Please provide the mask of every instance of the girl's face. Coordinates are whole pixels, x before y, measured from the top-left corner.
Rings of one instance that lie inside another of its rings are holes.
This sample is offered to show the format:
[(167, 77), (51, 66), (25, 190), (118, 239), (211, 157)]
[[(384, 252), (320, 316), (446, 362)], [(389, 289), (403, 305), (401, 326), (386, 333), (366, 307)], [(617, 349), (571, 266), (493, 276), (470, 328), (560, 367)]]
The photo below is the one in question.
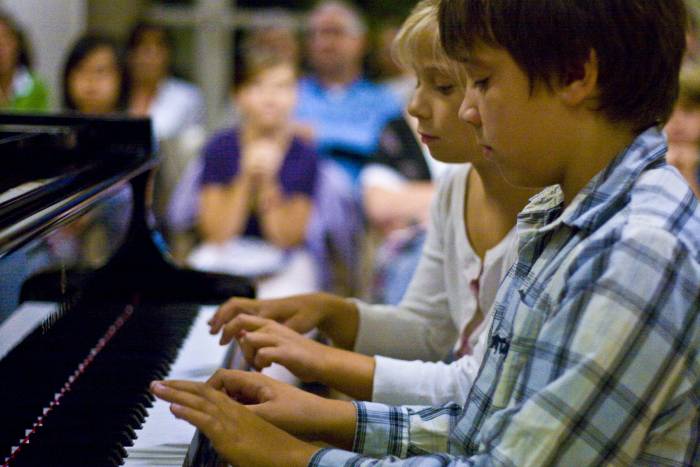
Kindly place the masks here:
[(18, 40), (11, 28), (7, 24), (0, 20), (0, 76), (8, 75), (13, 73), (17, 65), (19, 54), (19, 45)]
[(79, 112), (86, 113), (101, 114), (115, 112), (117, 108), (122, 79), (118, 68), (115, 52), (106, 46), (101, 46), (90, 52), (68, 75), (68, 91)]
[(454, 163), (474, 162), (476, 158), (482, 157), (472, 127), (457, 116), (464, 93), (463, 88), (455, 77), (444, 71), (431, 59), (425, 57), (418, 57), (414, 64), (417, 81), (416, 89), (407, 109), (409, 114), (418, 120), (418, 132), (422, 141), (428, 148), (432, 157), (441, 162)]
[(292, 66), (284, 63), (264, 70), (239, 89), (235, 97), (236, 103), (240, 110), (245, 123), (263, 131), (281, 129), (288, 124), (291, 119), (291, 115), (296, 102), (297, 92), (297, 84), (295, 72)]

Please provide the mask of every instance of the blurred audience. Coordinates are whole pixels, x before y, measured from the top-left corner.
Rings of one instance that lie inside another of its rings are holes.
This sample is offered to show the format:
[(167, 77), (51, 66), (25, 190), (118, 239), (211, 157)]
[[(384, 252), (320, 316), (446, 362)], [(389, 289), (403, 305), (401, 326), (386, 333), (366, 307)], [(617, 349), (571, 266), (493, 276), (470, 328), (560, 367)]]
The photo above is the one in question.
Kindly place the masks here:
[(668, 139), (668, 146), (667, 161), (678, 169), (687, 181), (696, 196), (700, 199), (700, 65), (686, 65), (681, 72), (680, 81), (680, 94), (671, 117), (665, 128)]
[(236, 69), (233, 96), (242, 118), (238, 127), (225, 130), (213, 136), (204, 148), (201, 178), (201, 193), (198, 223), (203, 243), (193, 251), (189, 261), (196, 267), (248, 276), (258, 279), (258, 295), (269, 297), (317, 290), (317, 276), (311, 256), (304, 247), (317, 173), (316, 153), (294, 133), (292, 114), (297, 95), (297, 68), (288, 57), (263, 50), (247, 55)]
[(18, 111), (44, 111), (48, 109), (48, 92), (45, 83), (31, 71), (31, 63), (28, 43), (24, 34), (12, 17), (0, 9), (0, 109)]
[(173, 43), (165, 27), (149, 23), (139, 23), (132, 29), (127, 42), (128, 110), (133, 116), (151, 116), (156, 138), (160, 140), (167, 139), (176, 135), (190, 126), (204, 124), (206, 116), (205, 106), (203, 96), (197, 87), (172, 75), (171, 64)]
[(413, 94), (416, 84), (415, 78), (412, 72), (404, 68), (397, 62), (392, 55), (392, 45), (402, 23), (401, 19), (397, 18), (387, 20), (381, 24), (377, 33), (375, 46), (372, 52), (373, 64), (379, 76), (379, 80), (388, 87), (395, 94), (402, 104), (407, 105)]
[(147, 116), (151, 119), (161, 161), (155, 181), (153, 206), (156, 215), (166, 235), (174, 242), (170, 230), (171, 226), (166, 213), (167, 207), (182, 176), (190, 162), (197, 157), (206, 138), (205, 126), (206, 116), (205, 101), (200, 90), (191, 83), (173, 76), (172, 67), (172, 58), (174, 51), (174, 42), (164, 26), (146, 22), (138, 22), (132, 29), (129, 35), (126, 48), (127, 70), (127, 107), (130, 114), (136, 116)]
[(337, 159), (353, 179), (358, 175), (361, 166), (376, 150), (380, 133), (388, 120), (401, 114), (401, 103), (387, 88), (373, 83), (363, 77), (363, 60), (366, 50), (366, 26), (357, 10), (344, 2), (333, 0), (326, 0), (318, 4), (310, 13), (308, 20), (307, 60), (312, 73), (301, 80), (298, 106), (296, 110), (297, 120), (310, 126), (310, 132), (322, 156)]
[(389, 122), (380, 136), (379, 151), (372, 157), (373, 162), (365, 166), (360, 175), (364, 210), (372, 236), (376, 236), (377, 249), (370, 244), (369, 252), (374, 270), (370, 284), (365, 284), (373, 301), (395, 305), (402, 299), (419, 261), (425, 237), (429, 211), (437, 181), (446, 169), (447, 165), (431, 157), (426, 146), (422, 145), (416, 132), (417, 120), (408, 114)]

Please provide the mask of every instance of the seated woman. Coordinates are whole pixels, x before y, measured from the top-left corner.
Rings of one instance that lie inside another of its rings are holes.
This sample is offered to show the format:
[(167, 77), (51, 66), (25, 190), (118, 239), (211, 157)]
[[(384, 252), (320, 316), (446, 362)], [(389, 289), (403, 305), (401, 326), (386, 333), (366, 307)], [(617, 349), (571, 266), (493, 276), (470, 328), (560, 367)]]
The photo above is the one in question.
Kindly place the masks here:
[(318, 290), (314, 263), (304, 246), (317, 170), (317, 158), (315, 152), (294, 134), (292, 114), (296, 99), (297, 85), (296, 67), (289, 59), (270, 52), (259, 51), (245, 56), (236, 71), (233, 98), (242, 118), (238, 128), (227, 129), (214, 136), (205, 147), (203, 171), (201, 177), (201, 197), (198, 224), (204, 243), (190, 254), (190, 264), (203, 269), (232, 273), (257, 278), (259, 297), (283, 296), (291, 293)]
[(0, 9), (0, 109), (15, 111), (44, 111), (48, 109), (48, 93), (45, 83), (31, 71), (31, 63), (28, 45), (22, 31), (11, 17)]
[(119, 50), (115, 43), (105, 37), (89, 34), (78, 39), (73, 46), (67, 57), (63, 72), (63, 105), (65, 109), (82, 113), (98, 115), (115, 113), (123, 111), (125, 107), (124, 67)]
[(171, 63), (173, 43), (165, 27), (150, 23), (140, 22), (132, 30), (127, 41), (128, 105), (129, 113), (136, 116), (150, 116), (153, 121), (154, 132), (158, 140), (164, 140), (175, 136), (192, 126), (201, 126), (205, 123), (206, 113), (204, 99), (199, 89), (191, 83), (172, 76)]
[[(63, 106), (65, 110), (98, 116), (124, 112), (125, 106), (124, 65), (119, 47), (107, 37), (87, 33), (76, 41), (67, 56), (63, 71)], [(130, 216), (131, 194), (129, 187), (125, 187), (114, 195), (96, 211), (84, 216), (79, 223), (71, 225), (70, 228), (56, 232), (57, 238), (51, 242), (60, 247), (59, 257), (72, 257), (79, 258), (80, 263), (94, 267), (102, 264), (111, 253), (112, 246), (121, 243), (117, 240), (126, 233)]]

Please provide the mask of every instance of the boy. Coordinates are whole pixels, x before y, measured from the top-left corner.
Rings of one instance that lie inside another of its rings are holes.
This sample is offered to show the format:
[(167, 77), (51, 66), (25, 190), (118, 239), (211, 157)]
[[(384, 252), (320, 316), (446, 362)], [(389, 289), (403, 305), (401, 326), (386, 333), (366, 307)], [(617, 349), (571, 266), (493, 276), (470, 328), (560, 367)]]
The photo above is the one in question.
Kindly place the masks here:
[[(443, 0), (440, 7), (441, 39), (449, 54), (466, 62), (469, 84), (460, 114), (474, 126), (486, 154), (500, 166), (505, 177), (515, 184), (533, 186), (560, 185), (536, 196), (518, 218), (519, 258), (498, 292), (488, 354), (463, 409), (454, 404), (439, 408), (395, 407), (356, 402), (351, 411), (345, 402), (318, 400), (252, 374), (217, 373), (208, 387), (179, 382), (153, 384), (155, 394), (180, 404), (172, 410), (212, 434), (224, 454), (240, 463), (253, 457), (246, 448), (267, 435), (279, 449), (259, 450), (258, 462), (322, 465), (697, 465), (700, 445), (698, 398), (700, 330), (700, 215), (697, 202), (685, 183), (664, 161), (665, 143), (657, 127), (669, 117), (677, 91), (685, 11), (682, 0), (614, 0), (563, 2), (491, 0)], [(391, 457), (375, 460), (337, 449), (316, 450), (292, 437), (285, 437), (213, 388), (252, 403), (251, 410), (298, 436), (317, 437), (368, 456), (421, 456), (404, 461)], [(216, 434), (218, 424), (232, 431), (233, 439)]]

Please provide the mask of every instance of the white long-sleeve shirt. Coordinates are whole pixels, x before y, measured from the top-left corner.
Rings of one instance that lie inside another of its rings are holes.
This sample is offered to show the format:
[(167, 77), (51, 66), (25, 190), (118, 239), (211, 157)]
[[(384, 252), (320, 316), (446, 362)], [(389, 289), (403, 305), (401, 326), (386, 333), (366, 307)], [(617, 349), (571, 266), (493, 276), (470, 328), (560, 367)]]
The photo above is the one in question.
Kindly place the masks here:
[[(462, 404), (477, 374), (486, 349), (486, 339), (491, 317), (489, 313), (501, 280), (516, 257), (516, 238), (514, 229), (495, 246), (486, 252), (483, 264), (468, 241), (464, 219), (465, 196), (470, 164), (455, 167), (441, 182), (431, 209), (427, 237), (419, 264), (403, 299), (398, 306), (372, 305), (357, 301), (360, 319), (355, 351), (375, 357), (376, 365), (373, 384), (373, 401), (391, 404), (442, 404), (451, 401)], [(459, 347), (462, 331), (475, 316), (477, 306), (487, 315), (482, 323), (474, 329), (469, 337), (472, 353), (449, 364), (441, 363), (451, 351)], [(479, 279), (479, 294), (475, 296), (471, 282)]]

